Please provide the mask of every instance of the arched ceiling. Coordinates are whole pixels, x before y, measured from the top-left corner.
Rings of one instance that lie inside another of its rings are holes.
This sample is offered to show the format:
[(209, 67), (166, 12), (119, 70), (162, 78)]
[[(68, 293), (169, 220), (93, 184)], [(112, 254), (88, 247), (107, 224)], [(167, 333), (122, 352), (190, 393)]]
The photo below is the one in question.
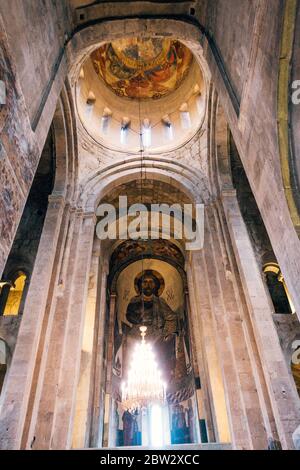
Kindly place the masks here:
[(139, 202), (146, 205), (151, 204), (160, 204), (165, 203), (170, 205), (175, 204), (190, 204), (191, 202), (187, 195), (183, 193), (180, 189), (176, 188), (172, 185), (161, 181), (158, 181), (148, 178), (142, 181), (138, 180), (120, 185), (114, 188), (101, 202), (111, 204), (118, 209), (119, 205), (119, 197), (125, 195), (127, 196), (129, 206), (132, 204)]
[(189, 72), (193, 61), (193, 56), (190, 50), (178, 41), (164, 38), (136, 38), (132, 37), (118, 40), (104, 45), (94, 51), (91, 57), (95, 70), (98, 76), (117, 96), (135, 99), (158, 99), (169, 94), (177, 89)]
[(176, 149), (190, 140), (204, 123), (207, 103), (205, 80), (200, 66), (190, 50), (179, 40), (155, 36), (146, 38), (133, 36), (102, 44), (90, 54), (83, 64), (78, 77), (77, 107), (80, 119), (85, 129), (95, 141), (110, 149), (123, 152), (139, 152), (141, 145), (141, 135), (144, 148), (149, 152), (157, 152)]

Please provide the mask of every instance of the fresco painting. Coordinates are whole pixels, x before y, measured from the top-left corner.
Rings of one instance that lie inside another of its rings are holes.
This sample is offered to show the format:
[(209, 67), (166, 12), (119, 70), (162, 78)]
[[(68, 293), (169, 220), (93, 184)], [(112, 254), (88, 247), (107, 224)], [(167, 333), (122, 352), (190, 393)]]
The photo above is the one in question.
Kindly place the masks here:
[(133, 38), (119, 40), (105, 45), (94, 51), (91, 56), (96, 73), (116, 95), (133, 99), (158, 99), (168, 94), (177, 89), (189, 72), (193, 59), (192, 53), (180, 42), (167, 39), (157, 38)]

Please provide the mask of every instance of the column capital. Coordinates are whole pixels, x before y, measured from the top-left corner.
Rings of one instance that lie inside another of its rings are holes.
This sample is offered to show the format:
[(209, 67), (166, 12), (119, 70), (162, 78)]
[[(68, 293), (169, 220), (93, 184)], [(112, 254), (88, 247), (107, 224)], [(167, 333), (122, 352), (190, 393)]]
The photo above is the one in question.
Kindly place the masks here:
[(53, 193), (48, 196), (48, 200), (49, 204), (60, 204), (64, 202), (65, 202), (65, 198), (63, 194), (59, 193)]
[(86, 219), (91, 219), (93, 221), (94, 225), (96, 224), (97, 220), (97, 219), (96, 215), (94, 211), (89, 211), (87, 212), (83, 212), (83, 218)]
[(48, 196), (48, 209), (49, 207), (52, 209), (57, 209), (58, 207), (62, 207), (65, 202), (65, 199), (63, 195), (61, 194), (50, 194), (50, 196)]
[(227, 188), (229, 189), (223, 189), (221, 193), (221, 197), (222, 199), (228, 197), (235, 197), (237, 196), (237, 192), (236, 189), (232, 188)]

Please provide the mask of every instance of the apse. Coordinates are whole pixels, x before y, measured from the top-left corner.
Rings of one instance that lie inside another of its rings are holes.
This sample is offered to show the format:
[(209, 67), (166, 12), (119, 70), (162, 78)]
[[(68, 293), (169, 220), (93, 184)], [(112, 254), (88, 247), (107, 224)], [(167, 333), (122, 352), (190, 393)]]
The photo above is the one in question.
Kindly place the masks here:
[[(200, 434), (197, 397), (197, 390), (192, 362), (192, 350), (188, 315), (186, 275), (184, 269), (184, 254), (179, 246), (169, 241), (161, 240), (138, 242), (128, 240), (118, 246), (111, 255), (109, 280), (111, 294), (116, 295), (113, 341), (114, 345), (112, 359), (110, 419), (108, 423), (107, 442), (108, 446), (121, 446), (155, 445), (159, 440), (161, 445), (184, 444), (194, 444), (200, 441)], [(124, 402), (122, 387), (126, 384), (131, 370), (136, 368), (142, 377), (143, 373), (147, 379), (145, 386), (149, 386), (151, 370), (146, 360), (139, 368), (138, 346), (141, 342), (141, 327), (147, 328), (145, 340), (153, 352), (155, 367), (159, 372), (165, 389), (165, 396), (158, 401), (155, 394), (139, 407), (135, 405), (138, 398), (138, 389), (131, 401)]]

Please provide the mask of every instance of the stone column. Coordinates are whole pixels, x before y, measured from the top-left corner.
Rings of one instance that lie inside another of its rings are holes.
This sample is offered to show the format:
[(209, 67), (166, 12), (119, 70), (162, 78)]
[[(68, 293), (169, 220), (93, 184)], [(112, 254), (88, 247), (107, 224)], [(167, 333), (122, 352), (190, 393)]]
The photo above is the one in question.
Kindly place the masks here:
[(0, 417), (0, 449), (16, 449), (20, 448), (22, 435), (36, 359), (48, 294), (60, 230), (65, 202), (63, 196), (50, 196), (48, 207), (32, 277), (16, 345), (2, 401)]
[(272, 316), (272, 311), (270, 303), (254, 253), (245, 223), (242, 217), (236, 197), (232, 192), (223, 192), (222, 198), (225, 215), (235, 255), (250, 316), (269, 394), (277, 428), (282, 447), (287, 450), (293, 448), (292, 434), (300, 421), (300, 403), (296, 388), (288, 371)]
[(106, 406), (105, 413), (104, 428), (103, 443), (103, 447), (111, 446), (115, 444), (111, 441), (113, 440), (112, 434), (112, 419), (113, 415), (112, 396), (112, 368), (113, 364), (114, 342), (114, 331), (116, 303), (116, 295), (114, 292), (110, 297), (110, 304), (109, 317), (108, 332), (107, 349), (106, 382), (105, 386), (106, 396), (105, 404)]
[(11, 286), (11, 283), (7, 282), (2, 286), (0, 293), (0, 315), (1, 317), (4, 313), (5, 308), (9, 294)]
[(54, 288), (55, 294), (49, 316), (46, 335), (43, 348), (41, 352), (41, 362), (35, 399), (34, 403), (30, 428), (27, 443), (27, 447), (35, 449), (49, 449), (50, 445), (56, 397), (64, 338), (67, 321), (67, 317), (76, 262), (78, 238), (82, 222), (82, 216), (81, 212), (72, 210), (67, 230), (65, 242), (62, 248), (63, 251), (58, 269), (59, 271)]
[(27, 295), (28, 293), (30, 283), (30, 279), (26, 276), (26, 279), (24, 284), (24, 288), (23, 290), (20, 304), (18, 314), (21, 315), (23, 314), (25, 304)]
[[(227, 403), (225, 395), (225, 390), (223, 382), (222, 367), (217, 346), (218, 344), (218, 337), (214, 323), (211, 298), (209, 294), (209, 281), (204, 262), (204, 254), (203, 253), (192, 253), (190, 263), (190, 267), (187, 272), (189, 283), (192, 286), (190, 291), (191, 301), (194, 297), (194, 304), (198, 314), (198, 321), (197, 332), (201, 339), (197, 340), (197, 345), (202, 342), (203, 353), (203, 365), (207, 373), (207, 382), (208, 396), (207, 405), (211, 410), (212, 421), (215, 440), (218, 442), (231, 442), (231, 438), (227, 413)], [(204, 250), (208, 247), (205, 245)]]
[(73, 279), (71, 289), (70, 302), (65, 320), (66, 324), (60, 367), (59, 376), (56, 388), (56, 396), (53, 422), (51, 443), (50, 447), (53, 449), (69, 449), (71, 445), (74, 416), (75, 412), (76, 394), (79, 377), (81, 351), (86, 304), (94, 234), (96, 220), (93, 213), (81, 215), (82, 221), (79, 232)]
[[(212, 398), (209, 388), (207, 366), (204, 356), (203, 345), (202, 329), (199, 323), (197, 303), (195, 297), (195, 287), (193, 277), (192, 268), (189, 261), (186, 266), (186, 270), (189, 292), (186, 296), (186, 305), (188, 310), (189, 326), (191, 339), (193, 358), (194, 365), (193, 366), (195, 374), (198, 369), (199, 380), (200, 378), (201, 389), (196, 391), (198, 409), (199, 419), (204, 419), (206, 427), (208, 442), (216, 442), (217, 427), (216, 418), (213, 407)], [(199, 423), (197, 423), (198, 427), (199, 429)]]
[[(250, 449), (266, 449), (268, 445), (268, 437), (266, 431), (257, 387), (255, 366), (252, 362), (247, 343), (244, 325), (244, 313), (240, 307), (235, 286), (235, 274), (229, 256), (224, 236), (219, 221), (220, 215), (217, 206), (213, 205), (206, 208), (205, 231), (205, 244), (206, 248), (204, 251), (206, 268), (208, 275), (214, 315), (215, 319), (220, 350), (227, 390), (227, 396), (228, 402), (234, 399), (230, 413), (231, 420), (236, 419), (235, 425), (232, 422), (232, 431), (235, 447)], [(239, 402), (239, 410), (236, 409)]]
[(100, 240), (95, 237), (93, 248), (91, 267), (89, 278), (88, 295), (86, 307), (84, 328), (80, 364), (80, 369), (79, 380), (76, 398), (76, 411), (74, 421), (74, 425), (72, 443), (72, 448), (78, 448), (80, 449), (89, 447), (89, 441), (91, 414), (91, 401), (92, 391), (94, 387), (94, 374), (93, 359), (95, 343), (94, 339), (95, 333), (96, 316), (98, 312), (97, 298), (99, 279), (99, 274), (100, 264), (99, 260), (100, 254)]
[(104, 388), (105, 384), (105, 372), (106, 372), (104, 360), (104, 347), (105, 323), (107, 312), (107, 279), (109, 268), (108, 259), (106, 257), (101, 259), (101, 270), (100, 283), (98, 287), (99, 291), (99, 306), (98, 304), (95, 326), (94, 366), (93, 368), (94, 386), (92, 401), (92, 417), (90, 433), (90, 447), (97, 448), (102, 447), (103, 433), (103, 429), (105, 392)]

